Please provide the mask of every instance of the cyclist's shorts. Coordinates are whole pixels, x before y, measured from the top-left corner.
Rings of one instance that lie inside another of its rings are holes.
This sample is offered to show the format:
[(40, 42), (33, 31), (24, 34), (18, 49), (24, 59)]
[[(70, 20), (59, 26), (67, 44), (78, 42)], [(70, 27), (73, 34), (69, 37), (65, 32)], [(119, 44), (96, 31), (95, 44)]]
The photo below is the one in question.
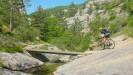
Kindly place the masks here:
[(109, 38), (110, 36), (109, 32), (108, 34), (107, 32), (104, 36), (105, 38)]

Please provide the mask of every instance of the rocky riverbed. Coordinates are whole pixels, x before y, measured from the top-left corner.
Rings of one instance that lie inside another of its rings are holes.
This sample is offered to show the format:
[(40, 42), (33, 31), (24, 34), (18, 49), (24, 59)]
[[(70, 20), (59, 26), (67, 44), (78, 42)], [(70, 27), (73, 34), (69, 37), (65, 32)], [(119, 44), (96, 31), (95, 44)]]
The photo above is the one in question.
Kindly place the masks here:
[[(63, 62), (69, 62), (67, 61), (71, 60), (75, 58), (75, 56), (67, 55), (68, 56), (64, 55), (52, 54), (34, 53), (30, 53), (31, 55), (30, 57), (29, 55), (22, 53), (14, 53), (0, 52), (0, 61), (2, 64), (2, 66), (0, 68), (0, 74), (5, 75), (26, 75), (37, 74), (41, 72), (41, 73), (45, 74), (45, 71), (51, 73), (53, 75), (53, 71), (54, 71), (57, 69), (55, 68), (61, 65), (65, 63)], [(41, 44), (37, 45), (29, 45), (24, 48), (31, 48), (31, 49), (33, 48), (40, 49), (40, 47), (44, 46), (44, 44)], [(49, 46), (48, 45), (48, 50), (60, 50), (57, 47)], [(51, 63), (49, 63), (47, 63), (51, 65), (44, 65), (44, 63), (47, 58), (47, 61)], [(51, 67), (51, 71), (50, 69)], [(31, 57), (32, 56), (34, 57)], [(55, 69), (52, 69), (53, 68)]]

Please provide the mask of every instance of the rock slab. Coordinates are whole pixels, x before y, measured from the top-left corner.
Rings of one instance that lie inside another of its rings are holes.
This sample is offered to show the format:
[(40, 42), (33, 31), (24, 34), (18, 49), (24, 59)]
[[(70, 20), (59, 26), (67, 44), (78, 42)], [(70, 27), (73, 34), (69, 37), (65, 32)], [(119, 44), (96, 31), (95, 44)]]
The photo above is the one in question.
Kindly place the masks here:
[(12, 53), (0, 52), (0, 62), (3, 63), (3, 67), (7, 68), (11, 70), (23, 70), (30, 69), (36, 67), (42, 66), (43, 64), (43, 62), (39, 61), (39, 60), (32, 57), (30, 57), (20, 53)]
[(133, 63), (132, 65), (133, 61), (133, 42), (132, 44), (124, 45), (126, 46), (116, 47), (116, 49), (112, 49), (104, 50), (88, 56), (77, 59), (71, 62), (59, 67), (54, 73), (56, 75), (133, 75)]
[(16, 71), (12, 71), (7, 69), (1, 68), (0, 69), (0, 74), (5, 75), (30, 75), (32, 74), (28, 74)]

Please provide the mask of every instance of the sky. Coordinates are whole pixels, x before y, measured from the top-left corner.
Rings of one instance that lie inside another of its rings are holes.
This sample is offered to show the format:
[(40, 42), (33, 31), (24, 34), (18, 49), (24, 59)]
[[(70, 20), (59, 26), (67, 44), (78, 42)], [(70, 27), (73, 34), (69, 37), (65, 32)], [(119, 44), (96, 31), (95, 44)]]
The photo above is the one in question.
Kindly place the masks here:
[(35, 10), (37, 7), (37, 6), (41, 5), (44, 9), (49, 8), (55, 7), (58, 6), (63, 6), (70, 5), (73, 1), (75, 5), (76, 4), (80, 4), (85, 2), (86, 1), (88, 0), (32, 0), (30, 1), (31, 7), (26, 7), (26, 11), (28, 15), (35, 11)]

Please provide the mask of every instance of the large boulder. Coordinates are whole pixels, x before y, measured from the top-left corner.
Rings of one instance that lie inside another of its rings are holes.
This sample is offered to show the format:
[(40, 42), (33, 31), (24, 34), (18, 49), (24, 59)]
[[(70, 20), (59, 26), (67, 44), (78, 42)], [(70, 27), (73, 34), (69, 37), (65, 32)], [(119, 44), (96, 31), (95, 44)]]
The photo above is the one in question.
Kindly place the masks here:
[(32, 57), (30, 57), (20, 53), (11, 53), (1, 52), (0, 55), (0, 62), (3, 63), (3, 67), (13, 70), (21, 70), (30, 69), (36, 67), (42, 66), (43, 64), (44, 63)]
[(17, 71), (12, 71), (7, 69), (1, 68), (0, 69), (0, 74), (5, 75), (30, 75), (32, 74), (28, 74)]

